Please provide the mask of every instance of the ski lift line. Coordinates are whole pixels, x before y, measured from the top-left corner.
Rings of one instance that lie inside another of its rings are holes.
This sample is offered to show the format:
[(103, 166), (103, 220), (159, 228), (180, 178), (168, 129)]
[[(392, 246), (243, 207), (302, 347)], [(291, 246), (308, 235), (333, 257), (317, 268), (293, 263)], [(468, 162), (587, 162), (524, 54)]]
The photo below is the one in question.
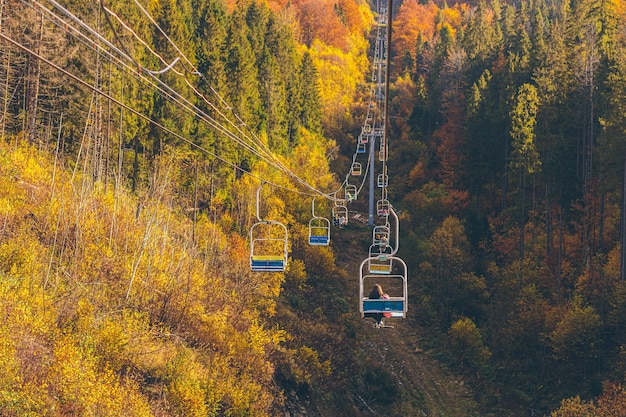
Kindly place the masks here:
[[(179, 48), (176, 44), (159, 25), (155, 20), (139, 2), (135, 0), (135, 4), (139, 7), (144, 14), (150, 21), (169, 42), (184, 59), (192, 69), (190, 73), (197, 75), (206, 80), (204, 76)], [(238, 125), (234, 123), (219, 111), (220, 115), (241, 133), (243, 133), (239, 127), (240, 125), (247, 126), (247, 124), (240, 118), (217, 92), (212, 86), (211, 91), (216, 95), (226, 110), (230, 110), (239, 123)], [(253, 134), (257, 142), (260, 146), (270, 157), (274, 159), (274, 162), (282, 166), (283, 170), (288, 170), (288, 168), (284, 166), (276, 159), (268, 148), (266, 148), (261, 140)], [(201, 94), (192, 86), (188, 79), (185, 78), (185, 82), (194, 90), (199, 97), (217, 111), (217, 107), (210, 102), (205, 96)], [(182, 76), (182, 74), (177, 72), (177, 74)], [(160, 56), (159, 55), (153, 52), (155, 55)]]
[[(328, 195), (317, 189), (300, 178), (287, 167), (281, 163), (265, 145), (256, 134), (248, 129), (256, 141), (259, 148), (264, 150), (267, 154), (273, 160), (275, 165), (281, 167), (282, 171), (289, 175), (303, 186), (318, 194), (328, 197)], [(134, 0), (135, 3), (152, 23), (170, 43), (181, 56), (182, 56), (192, 69), (191, 73), (200, 75), (203, 79), (203, 76), (180, 49), (154, 19), (137, 0)], [(247, 127), (247, 125), (232, 109), (232, 107), (228, 106), (234, 116), (240, 124)], [(239, 127), (227, 118), (220, 112), (221, 115), (233, 126), (241, 133), (243, 133)], [(216, 107), (209, 103), (203, 95), (199, 95), (202, 99), (215, 108)], [(219, 97), (224, 104), (225, 102), (223, 98)], [(158, 57), (163, 60), (159, 55), (153, 52)], [(185, 80), (189, 86), (191, 84), (185, 79)], [(102, 4), (104, 0), (100, 0)], [(183, 75), (177, 72), (176, 74)], [(198, 92), (195, 88), (194, 91)]]
[[(55, 7), (85, 30), (93, 35), (101, 42), (105, 44), (110, 48), (115, 51), (120, 55), (133, 62), (136, 63), (132, 57), (125, 51), (123, 51), (118, 48), (85, 23), (83, 22), (61, 5), (54, 0), (46, 0), (49, 2)], [(35, 5), (39, 5), (40, 9), (51, 13), (51, 11), (38, 1), (34, 0), (20, 0), (24, 3), (28, 4), (32, 2), (34, 6)], [(32, 7), (37, 10), (35, 6)]]
[[(157, 53), (127, 25), (116, 15), (112, 11), (111, 13), (116, 17), (122, 26), (132, 33), (151, 53), (159, 58), (163, 63), (167, 64), (164, 58)], [(203, 101), (213, 108), (217, 110), (217, 106), (214, 105), (201, 94), (199, 92), (196, 88), (192, 86), (188, 79), (184, 78), (184, 79), (188, 86), (190, 86), (197, 95), (202, 98)], [(166, 37), (170, 43), (173, 43), (171, 40), (156, 23), (146, 11), (142, 9), (142, 10), (151, 20), (159, 29)], [(168, 70), (156, 71), (151, 71), (142, 66), (141, 66), (145, 71), (153, 75), (161, 74)], [(224, 113), (219, 112), (220, 115), (232, 125), (235, 126), (240, 132), (242, 131), (223, 114)], [(107, 18), (113, 32), (119, 43), (122, 45), (121, 40), (117, 37), (117, 33), (111, 23)], [(181, 57), (177, 57), (174, 62), (167, 67), (169, 68), (173, 67), (180, 58)], [(218, 122), (213, 119), (209, 116), (202, 112), (208, 118), (218, 124)], [(190, 103), (188, 104), (196, 109), (196, 111), (201, 111), (194, 105)], [(100, 0), (100, 3), (104, 9), (108, 11), (103, 4), (103, 0)], [(177, 71), (173, 71), (178, 75), (182, 76), (183, 74)], [(222, 126), (220, 125), (224, 132), (230, 132)], [(174, 47), (180, 52), (180, 51), (174, 43)], [(232, 136), (237, 142), (239, 140), (234, 136)], [(274, 156), (267, 152), (270, 156), (271, 159)], [(173, 90), (172, 88), (168, 86), (169, 90)], [(185, 59), (189, 60), (181, 53)], [(212, 126), (217, 128), (216, 126), (212, 125)], [(198, 73), (198, 71), (194, 71)], [(248, 148), (250, 150), (252, 149)]]
[(260, 181), (263, 181), (277, 188), (296, 193), (309, 195), (306, 193), (268, 181), (258, 176), (215, 154), (210, 151), (166, 127), (115, 98), (71, 73), (63, 68), (57, 65), (6, 35), (0, 32), (0, 37), (10, 43), (69, 77), (85, 87), (102, 96), (146, 121), (177, 138), (187, 143), (191, 146), (240, 171)]
[[(144, 81), (146, 86), (151, 87), (159, 92), (163, 97), (174, 101), (179, 105), (189, 111), (194, 111), (188, 107), (191, 106), (195, 108), (194, 115), (199, 116), (197, 113), (199, 109), (187, 101), (187, 106), (174, 96), (180, 94), (169, 93), (153, 83), (144, 76), (140, 70), (139, 72), (134, 68), (130, 67), (110, 53), (110, 51), (94, 42), (83, 33), (72, 26), (63, 21), (61, 17), (42, 7), (46, 11), (60, 21), (55, 21), (48, 17), (46, 18), (58, 26), (67, 30), (72, 29), (75, 31), (74, 37), (88, 47), (94, 50), (99, 50), (103, 55), (108, 56), (109, 61), (115, 64), (123, 71), (125, 67), (127, 73), (140, 78)], [(204, 115), (209, 119), (204, 121), (221, 133), (228, 137), (228, 136), (237, 141), (245, 148), (256, 154), (262, 159), (271, 164), (271, 161), (257, 153), (255, 149), (240, 141), (234, 134), (224, 127), (217, 121), (204, 113)], [(158, 72), (148, 70), (137, 64), (137, 68), (141, 67), (148, 73), (152, 75)], [(83, 40), (77, 38), (77, 35), (81, 36)], [(65, 25), (60, 25), (59, 22), (65, 23)]]
[(143, 70), (148, 72), (152, 75), (158, 75), (163, 74), (167, 72), (173, 68), (179, 60), (179, 57), (178, 57), (174, 59), (174, 60), (170, 65), (163, 69), (159, 71), (155, 71), (149, 70), (144, 67), (142, 67)]
[(194, 73), (200, 73), (196, 67), (178, 47), (167, 34), (158, 24), (155, 20), (139, 2), (138, 0), (134, 0), (134, 2), (137, 6), (146, 16), (151, 22), (159, 31), (169, 42), (174, 48), (178, 53), (187, 63), (192, 69), (192, 70), (188, 72)]
[[(190, 73), (200, 76), (206, 80), (206, 79), (181, 50), (176, 44), (158, 24), (155, 20), (139, 2), (135, 0), (135, 4), (139, 7), (144, 14), (150, 21), (168, 41), (188, 64), (192, 69)], [(241, 119), (215, 90), (211, 87), (212, 92), (217, 95), (220, 101), (225, 105), (225, 109), (230, 110), (239, 123), (239, 125), (234, 123), (220, 112), (220, 115), (241, 133), (243, 133), (239, 127), (240, 125), (247, 126), (247, 124)], [(280, 165), (280, 161), (276, 160), (268, 147), (267, 149), (261, 140), (253, 134), (259, 145), (261, 145), (260, 148), (265, 150), (269, 156), (273, 158), (275, 163)], [(217, 107), (210, 102), (204, 95), (200, 94), (193, 86), (192, 88), (200, 98), (212, 107), (217, 110)], [(162, 57), (148, 47), (151, 52), (160, 59), (164, 61)], [(185, 78), (185, 82), (190, 86), (192, 86), (188, 79)], [(182, 76), (182, 73), (176, 72), (178, 75)], [(283, 166), (284, 171), (289, 169)], [(147, 46), (146, 42), (140, 41), (145, 45)]]
[[(300, 191), (290, 190), (293, 191), (308, 195), (321, 195), (328, 198), (328, 194), (316, 189), (301, 179), (278, 161), (273, 156), (269, 151), (265, 151), (272, 157), (272, 161), (262, 155), (256, 150), (243, 142), (235, 135), (215, 120), (204, 114), (209, 120), (203, 120), (216, 129), (237, 142), (245, 148), (259, 156), (271, 165), (275, 166), (281, 171), (289, 173), (292, 178), (306, 187), (316, 192), (316, 194), (312, 194), (304, 193)], [(159, 83), (166, 86), (161, 88), (152, 84), (153, 87), (157, 89), (168, 98), (190, 111), (192, 110), (188, 106), (195, 108), (194, 116), (198, 116), (197, 112), (200, 111), (197, 107), (187, 101), (188, 105), (186, 106), (178, 99), (175, 96), (183, 97), (161, 81), (156, 79)], [(134, 62), (137, 62), (127, 53), (120, 53), (118, 49), (113, 45), (109, 43), (105, 38), (104, 43), (112, 49), (117, 51), (122, 56)], [(110, 56), (111, 56), (110, 52), (90, 39), (88, 37), (87, 45), (93, 48), (94, 46)], [(147, 69), (137, 63), (137, 68), (142, 68), (144, 71), (153, 76), (157, 74), (165, 72), (167, 70), (153, 71)], [(102, 40), (99, 34), (91, 29), (88, 25), (81, 24), (81, 26)], [(136, 70), (130, 69), (131, 74), (140, 76), (144, 81), (146, 79), (141, 72), (137, 72)], [(37, 3), (41, 6), (40, 8), (45, 10), (57, 18), (63, 20), (57, 15), (55, 15), (41, 4)], [(214, 108), (218, 107), (214, 105), (203, 96), (203, 100), (208, 104)], [(127, 68), (129, 67), (118, 59), (113, 57), (110, 57)], [(236, 125), (220, 112), (220, 115), (230, 122), (230, 124), (236, 127)], [(76, 21), (81, 21), (72, 15), (70, 18)], [(62, 8), (65, 14), (71, 15), (71, 13)], [(85, 35), (79, 31), (75, 31), (84, 37)], [(169, 92), (164, 91), (163, 88), (167, 88), (171, 91)], [(175, 62), (169, 65), (173, 66), (179, 58), (176, 58)], [(191, 86), (191, 85), (187, 79), (184, 80)], [(178, 72), (176, 71), (176, 74), (183, 75)], [(67, 24), (63, 27), (68, 28)], [(76, 30), (72, 25), (72, 29)]]
[[(54, 7), (58, 9), (70, 19), (76, 23), (82, 28), (94, 36), (101, 42), (106, 45), (122, 57), (136, 64), (136, 61), (126, 52), (119, 49), (96, 31), (94, 30), (75, 16), (65, 8), (53, 0), (48, 0)], [(278, 161), (274, 159), (275, 162), (267, 161), (272, 165), (279, 168), (282, 171), (289, 174), (295, 180), (303, 186), (315, 192), (315, 195), (320, 195), (326, 198), (330, 199), (330, 195), (319, 190), (309, 184), (283, 165)], [(40, 10), (44, 10), (48, 13), (53, 15), (58, 19), (62, 20), (58, 15), (54, 15), (51, 10), (45, 7), (40, 3), (35, 0), (31, 6), (36, 9), (35, 4), (39, 6)], [(108, 51), (96, 42), (90, 39), (88, 39), (90, 46), (93, 42), (93, 47), (101, 49), (110, 55)], [(312, 194), (306, 193), (298, 190), (294, 190), (290, 188), (281, 186), (281, 187), (290, 191), (311, 196)], [(218, 123), (216, 122), (220, 127), (223, 133), (225, 133), (231, 136), (231, 132), (226, 129)], [(232, 163), (224, 160), (228, 164), (232, 165), (236, 168), (242, 170)], [(136, 71), (131, 70), (133, 74), (143, 76)], [(21, 0), (26, 4), (30, 5), (28, 0)], [(72, 27), (77, 32), (84, 36), (86, 36), (81, 32)], [(218, 95), (222, 103), (226, 103), (222, 98)], [(218, 159), (223, 160), (216, 155), (213, 155)], [(211, 87), (212, 92), (216, 93), (216, 91)], [(196, 71), (194, 72), (202, 76), (203, 75)], [(87, 83), (83, 82), (89, 87), (92, 87)], [(154, 124), (158, 122), (150, 121)], [(237, 115), (238, 120), (242, 121)], [(208, 150), (204, 151), (211, 154)], [(150, 75), (150, 71), (146, 71)], [(145, 80), (145, 76), (141, 78)], [(70, 26), (66, 24), (65, 27)], [(139, 65), (136, 66), (144, 68)], [(234, 125), (230, 120), (228, 121)], [(263, 144), (260, 140), (259, 143)], [(219, 129), (218, 127), (213, 125), (215, 127)], [(207, 101), (206, 98), (203, 100)]]
[[(108, 15), (115, 17), (119, 24), (132, 34), (135, 38), (164, 64), (167, 65), (165, 69), (158, 71), (154, 71), (150, 70), (143, 66), (141, 66), (143, 70), (149, 72), (153, 74), (162, 74), (168, 71), (173, 68), (180, 59), (180, 57), (176, 57), (171, 64), (168, 64), (166, 60), (160, 55), (156, 52), (129, 26), (115, 13), (104, 5), (104, 1), (100, 0), (100, 4), (102, 8), (105, 12), (105, 16), (107, 19), (109, 25), (113, 31), (114, 35), (123, 48), (123, 45), (117, 35), (117, 33), (114, 29), (111, 21), (109, 20)], [(174, 69), (173, 71), (179, 75), (183, 74)]]
[[(53, 6), (59, 9), (67, 16), (110, 48), (128, 60), (134, 63), (139, 68), (150, 74), (160, 73), (161, 71), (156, 72), (149, 70), (137, 62), (125, 49), (118, 37), (118, 40), (125, 51), (121, 51), (116, 46), (110, 43), (107, 39), (102, 37), (99, 33), (87, 25), (66, 9), (53, 0), (49, 0), (53, 5)], [(210, 124), (215, 128), (220, 130), (227, 135), (236, 140), (236, 138), (229, 130), (222, 126), (216, 121), (214, 121)], [(39, 5), (41, 10), (45, 10), (49, 13), (54, 14), (40, 3), (35, 0), (33, 3)], [(149, 50), (163, 62), (167, 62), (159, 55), (155, 53), (152, 49), (148, 47)], [(108, 53), (108, 51), (100, 45), (94, 42), (94, 45), (106, 53)], [(108, 21), (114, 34), (117, 38), (117, 33), (112, 25), (110, 21)], [(229, 121), (231, 125), (236, 126), (236, 125), (222, 114), (222, 117)], [(134, 74), (141, 76), (142, 74), (134, 70)], [(204, 98), (207, 103), (214, 107), (209, 101)], [(55, 15), (55, 17), (60, 19), (59, 15)], [(140, 40), (146, 47), (148, 45)], [(214, 123), (219, 124), (219, 129)], [(28, 0), (21, 0), (27, 3)], [(181, 73), (177, 72), (177, 74), (182, 75)], [(273, 164), (276, 165), (275, 159)], [(90, 38), (89, 42), (93, 42)], [(82, 34), (79, 30), (77, 32)], [(66, 22), (66, 27), (68, 26)], [(284, 166), (282, 170), (284, 171)]]

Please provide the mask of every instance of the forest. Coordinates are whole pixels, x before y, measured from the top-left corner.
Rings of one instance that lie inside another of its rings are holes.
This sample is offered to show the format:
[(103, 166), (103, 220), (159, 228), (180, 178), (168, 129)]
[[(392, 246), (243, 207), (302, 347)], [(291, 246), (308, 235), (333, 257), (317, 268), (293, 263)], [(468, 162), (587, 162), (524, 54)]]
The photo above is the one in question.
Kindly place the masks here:
[[(426, 414), (427, 395), (397, 382), (394, 371), (372, 362), (363, 348), (373, 331), (359, 313), (355, 268), (366, 257), (371, 231), (355, 221), (334, 233), (331, 246), (310, 246), (307, 241), (313, 196), (316, 211), (329, 215), (333, 202), (323, 198), (341, 187), (367, 113), (377, 7), (377, 0), (0, 0), (0, 315), (0, 416), (395, 416)], [(467, 416), (610, 416), (626, 414), (626, 4), (620, 0), (482, 0), (467, 2), (393, 0), (390, 21), (388, 113), (388, 198), (400, 217), (399, 255), (408, 265), (409, 304), (407, 318), (388, 336), (403, 340), (419, 337), (421, 347), (472, 393)], [(251, 272), (249, 232), (256, 219), (279, 219), (289, 229), (288, 268), (280, 273)], [(361, 197), (349, 206), (351, 214), (367, 212)]]

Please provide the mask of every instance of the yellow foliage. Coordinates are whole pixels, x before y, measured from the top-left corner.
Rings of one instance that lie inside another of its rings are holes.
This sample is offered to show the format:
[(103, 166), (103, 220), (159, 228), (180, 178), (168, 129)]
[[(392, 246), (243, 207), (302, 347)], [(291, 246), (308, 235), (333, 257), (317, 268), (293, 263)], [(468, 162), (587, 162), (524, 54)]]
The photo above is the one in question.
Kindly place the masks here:
[(595, 412), (595, 407), (591, 404), (587, 402), (583, 401), (578, 396), (576, 397), (567, 399), (562, 401), (561, 406), (558, 410), (554, 411), (551, 415), (553, 417), (593, 417), (597, 415)]
[[(269, 358), (286, 337), (283, 331), (267, 327), (260, 317), (273, 314), (284, 274), (253, 274), (249, 271), (247, 239), (200, 215), (194, 225), (189, 217), (173, 207), (174, 185), (168, 182), (175, 173), (166, 172), (140, 197), (89, 181), (78, 172), (73, 178), (58, 167), (53, 177), (53, 162), (24, 144), (13, 149), (0, 142), (0, 160), (12, 161), (10, 166), (0, 165), (0, 199), (4, 223), (0, 245), (0, 311), (5, 319), (0, 325), (0, 414), (43, 415), (45, 409), (54, 415), (149, 416), (152, 408), (164, 412), (164, 403), (141, 392), (164, 392), (173, 415), (267, 415), (278, 393), (272, 378), (274, 365)], [(263, 192), (262, 208), (267, 216), (290, 221), (283, 196), (268, 187)], [(233, 212), (239, 216), (247, 215), (245, 204), (253, 208), (257, 184), (243, 176), (238, 194), (243, 213)], [(321, 139), (316, 138), (297, 149), (302, 155), (310, 149), (319, 165), (307, 172), (328, 171)], [(133, 378), (150, 382), (140, 390)], [(231, 224), (240, 224), (242, 218), (231, 218)], [(318, 174), (320, 184), (330, 180)], [(185, 351), (188, 359), (175, 360)]]
[(348, 113), (359, 85), (364, 82), (364, 73), (367, 67), (367, 61), (362, 59), (365, 50), (361, 49), (366, 45), (366, 42), (359, 42), (354, 35), (351, 39), (349, 52), (344, 52), (339, 48), (326, 45), (318, 39), (314, 40), (309, 51), (314, 64), (318, 72), (320, 91), (320, 100), (324, 113), (325, 125), (335, 126), (338, 120), (349, 117)]
[(99, 371), (96, 366), (95, 358), (83, 350), (69, 337), (63, 337), (57, 343), (54, 350), (55, 362), (51, 368), (55, 394), (58, 398), (59, 407), (67, 413), (84, 416), (152, 416), (151, 411), (146, 401), (139, 392), (136, 384), (126, 381), (122, 383), (114, 373), (107, 369)]
[(322, 190), (327, 190), (331, 186), (333, 179), (329, 166), (329, 161), (327, 155), (330, 150), (336, 146), (335, 141), (329, 141), (321, 136), (312, 134), (306, 129), (302, 128), (299, 143), (292, 151), (290, 163), (294, 172), (308, 183)]

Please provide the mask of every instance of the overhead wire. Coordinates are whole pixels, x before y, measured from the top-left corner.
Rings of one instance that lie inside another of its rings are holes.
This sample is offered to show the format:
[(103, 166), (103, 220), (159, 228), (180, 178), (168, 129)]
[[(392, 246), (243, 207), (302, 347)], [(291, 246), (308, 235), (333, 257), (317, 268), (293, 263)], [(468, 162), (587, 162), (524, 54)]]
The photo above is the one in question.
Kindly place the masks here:
[[(301, 178), (274, 156), (273, 152), (268, 148), (265, 144), (252, 130), (248, 129), (254, 140), (269, 156), (273, 158), (274, 162), (279, 165), (284, 172), (294, 180), (319, 195), (332, 200), (332, 192), (326, 193), (316, 188)], [(133, 0), (136, 5), (167, 40), (192, 69), (190, 73), (197, 75), (206, 80), (204, 76), (161, 27), (145, 8), (141, 4), (138, 0)], [(231, 122), (230, 119), (226, 118), (231, 124), (238, 131), (243, 135), (247, 137), (243, 131), (238, 126), (249, 126), (241, 119), (217, 92), (215, 89), (211, 88), (211, 91), (218, 97), (221, 102), (226, 104), (228, 108), (239, 123), (239, 125)], [(206, 100), (206, 96), (200, 95), (200, 97)], [(189, 81), (185, 78), (188, 85), (190, 85)]]
[[(184, 96), (178, 93), (154, 76), (155, 71), (149, 70), (145, 68), (134, 60), (122, 45), (121, 49), (112, 44), (106, 39), (54, 0), (48, 0), (53, 6), (59, 10), (82, 28), (94, 36), (100, 41), (126, 59), (137, 64), (140, 70), (133, 70), (133, 74), (141, 77), (144, 70), (161, 85), (160, 92), (181, 105), (180, 99)], [(278, 165), (274, 156), (270, 154), (272, 158), (265, 157), (252, 147), (248, 145), (222, 125), (205, 114), (204, 116), (209, 117), (211, 126), (237, 142), (245, 148), (254, 153), (276, 168), (284, 172), (284, 166)], [(53, 13), (36, 0), (32, 0), (33, 6), (36, 10), (44, 10), (48, 13)], [(93, 42), (93, 47), (106, 51), (106, 49), (89, 38), (89, 43)], [(295, 174), (291, 173), (291, 178), (297, 178), (300, 183), (308, 185), (305, 181), (301, 179)], [(308, 194), (299, 190), (295, 190), (287, 187), (282, 187), (298, 193), (303, 194)], [(68, 25), (65, 21), (64, 29), (68, 29)], [(195, 116), (200, 109), (192, 105), (196, 109)], [(22, 0), (22, 2), (29, 4), (29, 0)], [(318, 194), (324, 195), (321, 191), (316, 190)], [(166, 87), (169, 91), (162, 91)], [(56, 18), (62, 20), (57, 14)], [(315, 190), (315, 187), (308, 187)], [(76, 31), (83, 35), (81, 31)], [(192, 104), (187, 101), (188, 105)], [(39, 8), (35, 7), (36, 4)], [(145, 77), (142, 77), (145, 81)]]
[[(278, 164), (273, 154), (269, 153), (270, 158), (263, 154), (253, 147), (247, 144), (225, 127), (202, 111), (165, 83), (155, 77), (156, 74), (165, 72), (164, 70), (156, 71), (149, 70), (136, 62), (121, 44), (122, 49), (118, 48), (62, 6), (53, 0), (48, 0), (53, 6), (59, 10), (82, 28), (94, 36), (101, 42), (126, 59), (137, 64), (141, 71), (131, 70), (133, 74), (142, 77), (144, 81), (148, 81), (142, 74), (142, 70), (149, 74), (160, 86), (156, 86), (159, 91), (167, 97), (188, 110), (193, 111), (194, 115), (198, 116), (212, 127), (236, 142), (241, 146), (263, 159), (271, 165), (284, 172), (285, 168), (283, 164)], [(33, 4), (36, 4), (40, 6), (38, 10), (44, 10), (65, 24), (65, 30), (69, 29), (69, 24), (56, 15), (37, 1), (33, 0)], [(302, 184), (315, 191), (320, 195), (325, 195), (324, 193), (316, 189), (290, 171), (290, 176), (296, 179)], [(88, 41), (93, 47), (98, 48), (108, 53), (108, 51), (96, 42), (90, 39)], [(299, 190), (295, 190), (288, 187), (280, 187), (288, 190), (302, 194), (308, 194)], [(208, 103), (213, 108), (219, 111), (216, 106), (204, 98), (204, 101)], [(162, 58), (155, 51), (151, 50), (164, 63), (168, 63)], [(128, 68), (128, 66), (116, 58), (115, 60)], [(193, 87), (186, 78), (185, 80), (189, 86)], [(75, 30), (75, 32), (85, 36), (82, 32)], [(28, 0), (21, 0), (27, 4)], [(229, 121), (231, 125), (237, 126), (230, 121)], [(193, 90), (197, 93), (197, 88)], [(220, 112), (223, 118), (225, 116)], [(188, 58), (183, 58), (188, 61)]]
[[(56, 19), (56, 21), (50, 20), (54, 23), (66, 30), (73, 29), (75, 34), (71, 35), (75, 37), (77, 35), (81, 37), (80, 41), (88, 47), (101, 52), (105, 55), (109, 57), (111, 62), (115, 61), (126, 69), (128, 73), (135, 77), (139, 77), (146, 83), (158, 91), (163, 97), (174, 101), (180, 106), (187, 109), (221, 133), (239, 142), (239, 138), (212, 118), (187, 101), (186, 103), (182, 102), (177, 96), (181, 97), (183, 96), (172, 92), (170, 88), (163, 83), (158, 78), (153, 77), (159, 85), (148, 79), (143, 75), (143, 71), (154, 74), (156, 71), (149, 71), (137, 64), (137, 66), (144, 69), (130, 67), (125, 63), (116, 57), (107, 49), (103, 47), (72, 26), (70, 25), (59, 16), (42, 6), (37, 10), (45, 10), (48, 14)], [(240, 142), (241, 146), (256, 154), (271, 165), (273, 162), (263, 155), (258, 153), (255, 148), (251, 147), (244, 142)], [(42, 5), (38, 2), (34, 1), (35, 4)], [(104, 43), (108, 46), (111, 44)], [(171, 91), (164, 90), (166, 88)]]
[(30, 55), (38, 59), (77, 82), (85, 87), (102, 96), (146, 121), (177, 138), (187, 143), (191, 146), (240, 171), (254, 178), (271, 185), (277, 188), (292, 192), (301, 193), (300, 191), (289, 188), (263, 178), (252, 173), (223, 158), (176, 132), (136, 110), (124, 103), (85, 81), (39, 54), (19, 42), (0, 32), (0, 38), (1, 38), (19, 48)]
[[(138, 63), (124, 47), (120, 40), (120, 49), (113, 44), (54, 0), (48, 0), (52, 5), (110, 49), (125, 59), (136, 64), (140, 71), (129, 69), (134, 75), (139, 75), (143, 80), (157, 89), (164, 95), (209, 124), (212, 127), (236, 142), (241, 146), (285, 173), (298, 183), (319, 195), (334, 201), (338, 192), (347, 182), (348, 175), (338, 190), (328, 193), (322, 192), (304, 180), (283, 164), (249, 128), (248, 129), (254, 137), (252, 141), (238, 126), (247, 126), (243, 120), (233, 111), (233, 115), (240, 124), (234, 123), (214, 104), (202, 94), (198, 90), (182, 73), (173, 68), (181, 57), (193, 70), (185, 70), (191, 74), (198, 75), (206, 80), (189, 59), (171, 39), (139, 2), (135, 0), (136, 4), (161, 33), (172, 45), (179, 55), (173, 62), (168, 64), (166, 60), (155, 51), (133, 30), (116, 14), (111, 10), (105, 7), (101, 0), (101, 5), (108, 20), (108, 13), (112, 16), (156, 57), (167, 66), (160, 70), (151, 70)], [(240, 138), (208, 115), (169, 86), (155, 76), (162, 74), (172, 69), (177, 75), (182, 76), (185, 82), (199, 98), (215, 111), (249, 141), (254, 143), (258, 149), (247, 144)], [(210, 90), (222, 104), (223, 109), (233, 110), (213, 87), (209, 85)], [(115, 58), (101, 45), (90, 39), (86, 42), (92, 42), (95, 47), (103, 50), (119, 63), (128, 68), (126, 64)], [(156, 86), (144, 77), (141, 72), (147, 73), (160, 85)], [(48, 13), (53, 13), (37, 1), (33, 0), (33, 3), (37, 4)], [(229, 164), (241, 170), (238, 166), (229, 161)], [(85, 36), (81, 31), (75, 29), (75, 32)], [(359, 193), (365, 184), (362, 182), (359, 189)], [(115, 30), (109, 20), (111, 28), (116, 36)], [(65, 21), (65, 27), (67, 31), (69, 25)], [(28, 4), (29, 0), (21, 0)], [(291, 190), (305, 194), (301, 191)], [(57, 14), (56, 19), (61, 19)], [(371, 100), (372, 90), (369, 95)]]

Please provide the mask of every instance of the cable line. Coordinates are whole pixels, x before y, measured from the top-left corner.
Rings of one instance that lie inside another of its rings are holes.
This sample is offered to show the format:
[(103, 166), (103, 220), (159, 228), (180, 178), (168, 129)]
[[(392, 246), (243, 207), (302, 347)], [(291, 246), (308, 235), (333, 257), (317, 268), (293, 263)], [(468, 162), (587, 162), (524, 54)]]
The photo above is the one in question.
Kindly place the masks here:
[[(55, 7), (102, 43), (125, 59), (134, 63), (141, 71), (130, 69), (133, 75), (138, 76), (158, 90), (167, 98), (175, 102), (184, 109), (192, 112), (196, 116), (207, 123), (212, 127), (279, 170), (286, 174), (301, 185), (316, 193), (312, 194), (286, 187), (279, 187), (298, 193), (312, 196), (319, 195), (329, 198), (330, 194), (322, 192), (308, 183), (297, 175), (274, 156), (260, 139), (255, 136), (256, 142), (248, 136), (234, 123), (227, 117), (212, 103), (199, 93), (197, 89), (184, 77), (185, 81), (201, 99), (215, 110), (249, 141), (252, 145), (248, 144), (220, 123), (205, 113), (168, 85), (157, 78), (157, 74), (165, 72), (165, 70), (155, 71), (149, 70), (136, 62), (121, 44), (122, 50), (109, 42), (109, 41), (54, 0), (48, 0)], [(115, 58), (101, 45), (88, 38), (87, 43), (94, 48), (101, 49), (114, 60), (127, 68), (126, 64)], [(37, 1), (32, 2), (39, 5), (41, 10), (44, 10), (58, 21), (64, 20)], [(153, 78), (158, 85), (156, 86), (144, 77), (143, 72), (145, 72)], [(167, 63), (164, 59), (150, 48), (148, 49), (163, 62)], [(186, 61), (190, 63), (187, 57), (174, 45)], [(242, 169), (232, 163), (227, 162), (242, 171), (249, 172)], [(78, 33), (83, 37), (86, 35), (72, 27)], [(226, 104), (222, 97), (217, 95), (221, 102)], [(71, 26), (64, 21), (66, 30)], [(221, 160), (222, 159), (206, 150), (205, 151)], [(191, 73), (202, 75), (197, 70)], [(171, 67), (177, 62), (178, 58), (169, 66)], [(217, 94), (214, 88), (210, 87), (213, 93)], [(171, 43), (172, 40), (164, 34)], [(28, 0), (21, 0), (27, 4)], [(243, 122), (237, 115), (239, 121)], [(175, 72), (182, 76), (179, 72)]]
[(158, 122), (143, 114), (78, 77), (61, 67), (4, 34), (0, 32), (0, 37), (8, 42), (21, 49), (25, 52), (38, 59), (96, 93), (104, 97), (139, 117), (177, 138), (187, 143), (193, 147), (207, 154), (241, 172), (245, 173), (258, 180), (271, 185), (277, 188), (296, 193), (303, 194), (302, 191), (297, 190), (274, 183), (258, 176), (215, 154), (210, 151), (168, 128)]

